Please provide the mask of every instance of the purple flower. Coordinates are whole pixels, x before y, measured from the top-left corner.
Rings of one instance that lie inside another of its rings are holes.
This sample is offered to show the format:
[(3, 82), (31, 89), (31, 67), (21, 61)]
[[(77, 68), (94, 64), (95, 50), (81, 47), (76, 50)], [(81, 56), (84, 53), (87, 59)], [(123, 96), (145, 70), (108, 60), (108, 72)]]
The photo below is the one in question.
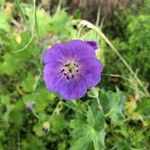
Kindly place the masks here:
[(64, 99), (68, 100), (72, 100), (79, 99), (85, 95), (88, 89), (95, 86), (100, 82), (101, 78), (102, 66), (100, 62), (96, 58), (95, 53), (96, 43), (94, 44), (89, 43), (85, 41), (78, 40), (74, 40), (67, 43), (59, 43), (54, 45), (44, 53), (43, 59), (44, 63), (43, 77), (46, 85), (48, 89), (52, 91), (60, 94)]

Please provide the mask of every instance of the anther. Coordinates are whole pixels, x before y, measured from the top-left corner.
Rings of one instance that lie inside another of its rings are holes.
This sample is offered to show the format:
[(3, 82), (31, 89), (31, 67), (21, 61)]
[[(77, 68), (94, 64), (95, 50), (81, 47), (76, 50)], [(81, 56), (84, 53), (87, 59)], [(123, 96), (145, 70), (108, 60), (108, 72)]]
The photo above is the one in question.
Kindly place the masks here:
[(72, 69), (69, 69), (69, 72), (72, 73)]
[(61, 72), (62, 73), (66, 70), (62, 69)]
[(70, 64), (65, 64), (65, 66), (69, 66), (71, 64), (69, 63)]
[(68, 75), (67, 77), (68, 81), (70, 79)]
[(72, 73), (72, 78), (74, 78), (74, 75)]
[(77, 67), (79, 66), (75, 63), (73, 64)]

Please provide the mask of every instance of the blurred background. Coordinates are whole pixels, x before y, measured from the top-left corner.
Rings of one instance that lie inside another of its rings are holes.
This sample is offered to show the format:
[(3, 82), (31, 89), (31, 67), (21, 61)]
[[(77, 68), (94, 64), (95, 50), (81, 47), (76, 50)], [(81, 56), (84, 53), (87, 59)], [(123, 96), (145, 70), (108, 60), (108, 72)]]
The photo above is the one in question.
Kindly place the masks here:
[[(150, 150), (150, 0), (0, 0), (0, 150), (96, 150)], [(101, 82), (95, 87), (89, 90), (83, 99), (75, 101), (65, 101), (57, 94), (47, 90), (43, 81), (42, 73), (43, 67), (42, 56), (44, 51), (55, 43), (69, 41), (74, 39), (91, 40), (96, 40), (99, 46), (96, 52), (97, 57), (102, 63), (104, 67)]]

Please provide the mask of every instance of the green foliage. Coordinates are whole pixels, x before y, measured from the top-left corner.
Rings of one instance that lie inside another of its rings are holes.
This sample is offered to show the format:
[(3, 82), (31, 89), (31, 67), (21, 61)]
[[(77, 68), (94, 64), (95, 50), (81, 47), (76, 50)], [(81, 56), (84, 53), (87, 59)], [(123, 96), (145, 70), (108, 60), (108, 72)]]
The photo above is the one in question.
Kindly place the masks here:
[[(135, 18), (132, 18), (128, 26), (129, 37), (128, 42), (128, 47), (129, 49), (126, 58), (128, 57), (129, 58), (128, 60), (130, 64), (133, 64), (133, 67), (137, 69), (139, 69), (139, 74), (141, 74), (141, 76), (146, 77), (148, 80), (148, 75), (150, 68), (149, 63), (150, 65), (150, 61), (148, 57), (149, 53), (150, 44), (148, 39), (150, 39), (150, 32), (149, 34), (150, 26), (150, 15), (139, 15), (135, 21)], [(134, 59), (132, 58), (131, 57), (132, 56), (136, 56)], [(130, 59), (129, 57), (130, 56)]]
[[(112, 27), (114, 26), (113, 25), (118, 26), (117, 29), (119, 30), (117, 34), (118, 34), (118, 38), (117, 36), (113, 41), (114, 44), (125, 59), (133, 69), (137, 72), (138, 76), (144, 80), (148, 81), (149, 80), (150, 64), (149, 54), (150, 45), (149, 41), (150, 37), (150, 31), (149, 33), (150, 27), (150, 16), (148, 12), (149, 10), (150, 1), (145, 1), (144, 6), (146, 7), (137, 8), (139, 12), (135, 15), (133, 15), (133, 11), (130, 10), (126, 11), (126, 10), (122, 13), (123, 15), (121, 16), (121, 13), (116, 14), (116, 20), (118, 21), (117, 24), (114, 20), (114, 24), (112, 23)], [(122, 72), (122, 74), (127, 75), (128, 75), (127, 69), (122, 65), (120, 60), (118, 60), (116, 56), (114, 54), (110, 54), (108, 50), (107, 54), (108, 58), (107, 56), (108, 69), (107, 67), (109, 73), (112, 72), (117, 73)], [(110, 62), (116, 65), (118, 67), (114, 68), (109, 67)]]
[(106, 148), (105, 147), (105, 142), (104, 144), (105, 134), (106, 134), (104, 130), (105, 120), (104, 122), (104, 117), (103, 112), (97, 109), (95, 111), (95, 106), (93, 106), (88, 108), (88, 113), (87, 111), (86, 117), (81, 116), (80, 118), (78, 115), (78, 117), (71, 121), (70, 127), (73, 129), (72, 136), (73, 134), (73, 143), (71, 147), (72, 150), (78, 150), (82, 149), (84, 150), (93, 149), (97, 150)]
[[(40, 37), (45, 38), (43, 37), (47, 36), (48, 32), (50, 32), (50, 24), (49, 26), (51, 18), (48, 14), (49, 13), (47, 13), (42, 9), (37, 9), (36, 13), (35, 15), (33, 10), (33, 9), (34, 8), (28, 5), (24, 5), (25, 9), (25, 12), (26, 14), (29, 18), (29, 20), (28, 20), (31, 27), (32, 27), (34, 22), (35, 28), (37, 31)], [(35, 19), (35, 16), (36, 14), (36, 17)]]
[(10, 17), (7, 13), (1, 10), (0, 11), (0, 33), (2, 31), (6, 32), (10, 32), (10, 24), (9, 26)]
[[(0, 66), (1, 74), (5, 74), (12, 75), (17, 72), (19, 73), (22, 70), (24, 70), (24, 68), (27, 62), (28, 61), (36, 54), (35, 50), (36, 50), (34, 43), (32, 41), (30, 44), (25, 50), (18, 53), (14, 52), (22, 48), (27, 44), (30, 37), (30, 34), (27, 32), (22, 32), (21, 34), (16, 36), (14, 35), (10, 36), (12, 37), (7, 37), (7, 39), (6, 40), (4, 36), (5, 42), (5, 49), (6, 51), (4, 56), (2, 56), (3, 62), (0, 62)], [(18, 43), (17, 40), (18, 36), (21, 40), (22, 41)]]
[(145, 120), (147, 122), (144, 122), (149, 124), (150, 122), (150, 99), (144, 99), (140, 101), (137, 105), (137, 112), (140, 113)]
[[(108, 48), (106, 44), (94, 30), (87, 30), (80, 26), (73, 28), (73, 17), (69, 16), (64, 9), (59, 9), (51, 15), (40, 7), (36, 7), (36, 14), (32, 4), (22, 3), (19, 5), (21, 9), (13, 3), (12, 13), (8, 13), (3, 6), (6, 1), (0, 0), (0, 91), (0, 150), (14, 150), (18, 149), (29, 150), (70, 150), (111, 150), (149, 150), (150, 144), (150, 97), (141, 97), (141, 91), (131, 84), (132, 78), (128, 78), (129, 74), (127, 70), (122, 64), (116, 55)], [(105, 65), (104, 68), (101, 85), (94, 88), (90, 89), (85, 97), (78, 101), (64, 101), (56, 94), (49, 91), (44, 85), (42, 77), (42, 54), (45, 49), (54, 43), (62, 41), (67, 41), (76, 38), (100, 41), (100, 49), (97, 53), (100, 58)], [(145, 82), (149, 79), (149, 72), (150, 68), (149, 55), (150, 43), (149, 45), (150, 33), (150, 29), (149, 0), (145, 0), (142, 6), (138, 7), (138, 14), (133, 14), (132, 10), (128, 10), (117, 16), (115, 23), (111, 22), (112, 28), (115, 24), (118, 30), (123, 29), (118, 34), (117, 30), (107, 29), (106, 31), (112, 33), (110, 36), (115, 38), (113, 42), (121, 54), (133, 68), (135, 70), (139, 71), (138, 74), (142, 77)], [(74, 15), (79, 19), (80, 15), (78, 12)], [(112, 74), (116, 74), (116, 72), (119, 76), (112, 78)], [(120, 77), (126, 77), (125, 83)], [(22, 19), (21, 11), (24, 17)], [(131, 91), (129, 87), (133, 86)]]
[(45, 150), (44, 145), (44, 143), (39, 139), (31, 135), (27, 135), (29, 136), (24, 140), (22, 141), (21, 146), (22, 144), (22, 149), (25, 150), (30, 150), (32, 146), (32, 150), (38, 150), (36, 149)]
[(104, 113), (110, 117), (112, 123), (115, 124), (119, 123), (120, 121), (124, 119), (125, 115), (124, 117), (124, 107), (125, 97), (117, 88), (117, 92), (108, 91), (106, 94), (106, 92), (102, 90), (101, 93), (100, 97), (101, 105), (103, 106), (104, 112)]
[(60, 134), (58, 133), (62, 132), (66, 125), (66, 123), (64, 119), (64, 116), (61, 114), (57, 114), (59, 115), (54, 115), (54, 117), (52, 118), (50, 123), (52, 132)]
[(13, 109), (12, 109), (9, 115), (9, 119), (10, 123), (15, 124), (15, 125), (17, 128), (22, 125), (23, 125), (23, 117), (24, 117), (22, 113), (20, 112), (22, 111), (20, 111), (15, 108)]
[(24, 88), (24, 91), (28, 92), (32, 92), (33, 91), (33, 87), (35, 82), (35, 78), (33, 77), (31, 73), (28, 73), (26, 78), (22, 81), (22, 85), (21, 83), (23, 90)]
[[(73, 36), (74, 32), (75, 32), (72, 26), (72, 22), (71, 24), (72, 18), (68, 16), (66, 12), (63, 10), (59, 11), (57, 11), (53, 16), (50, 21), (50, 31), (53, 33), (58, 35), (63, 38), (69, 36)], [(64, 31), (65, 29), (65, 33)]]

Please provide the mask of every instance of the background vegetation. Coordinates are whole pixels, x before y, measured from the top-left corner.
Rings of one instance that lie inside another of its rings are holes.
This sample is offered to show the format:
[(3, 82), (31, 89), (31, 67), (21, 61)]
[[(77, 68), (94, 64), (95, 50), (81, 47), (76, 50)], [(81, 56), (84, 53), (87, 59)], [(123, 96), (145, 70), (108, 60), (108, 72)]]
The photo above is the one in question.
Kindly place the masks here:
[[(34, 1), (17, 1), (19, 0), (10, 1), (0, 0), (0, 150), (69, 150), (133, 150), (150, 150), (150, 86), (149, 82), (150, 66), (150, 0), (138, 1), (130, 2), (126, 0), (126, 3), (103, 1), (98, 2), (93, 0), (89, 5), (89, 1), (78, 1)], [(103, 64), (104, 68), (101, 83), (96, 87), (88, 91), (87, 95), (79, 101), (65, 101), (57, 95), (47, 90), (43, 82), (42, 75), (42, 57), (43, 51), (56, 42), (73, 40), (71, 39), (97, 40), (100, 46), (97, 52), (97, 56)], [(88, 9), (90, 10), (88, 15), (85, 14)]]

